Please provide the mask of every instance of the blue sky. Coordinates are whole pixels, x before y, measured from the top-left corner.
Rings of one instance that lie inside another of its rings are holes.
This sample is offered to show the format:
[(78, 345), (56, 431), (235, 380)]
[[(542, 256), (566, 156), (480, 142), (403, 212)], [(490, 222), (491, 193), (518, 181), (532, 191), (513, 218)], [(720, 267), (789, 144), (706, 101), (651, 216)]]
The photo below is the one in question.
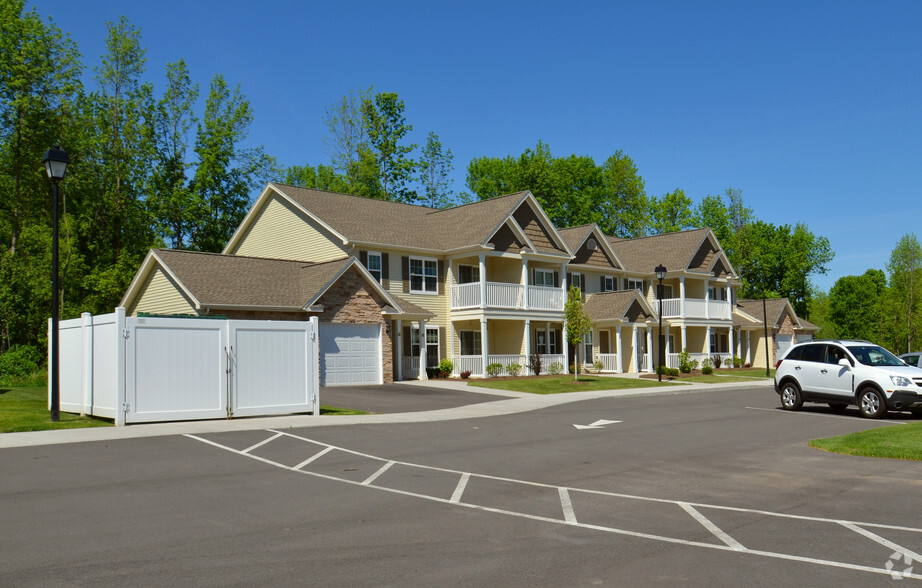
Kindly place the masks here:
[(542, 139), (556, 155), (589, 155), (599, 163), (620, 148), (635, 161), (651, 195), (659, 196), (680, 186), (694, 201), (738, 187), (758, 218), (777, 224), (806, 223), (813, 232), (828, 238), (836, 255), (828, 274), (811, 278), (825, 291), (840, 277), (884, 268), (899, 237), (917, 231), (922, 212), (922, 45), (919, 41), (922, 3), (914, 0), (758, 2), (407, 2), (175, 1), (45, 0), (28, 4), (49, 16), (77, 42), (90, 71), (104, 51), (105, 23), (126, 16), (141, 29), (148, 60), (146, 77), (162, 92), (165, 64), (184, 58), (204, 96), (213, 73), (222, 73), (231, 84), (239, 83), (256, 111), (249, 139), (286, 164), (328, 164), (322, 119), (325, 108), (350, 90), (372, 86), (378, 91), (396, 91), (404, 101), (416, 144), (434, 130), (455, 156), (454, 191), (465, 190), (466, 165), (473, 157), (518, 155)]

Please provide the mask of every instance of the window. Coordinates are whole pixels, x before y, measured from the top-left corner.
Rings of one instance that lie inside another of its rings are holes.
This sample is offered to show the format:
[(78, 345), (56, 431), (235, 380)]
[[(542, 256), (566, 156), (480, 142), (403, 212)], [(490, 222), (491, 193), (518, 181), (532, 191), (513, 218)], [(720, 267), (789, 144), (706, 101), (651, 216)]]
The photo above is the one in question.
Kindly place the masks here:
[(380, 252), (368, 252), (367, 257), (367, 269), (377, 282), (382, 283), (382, 257)]
[[(429, 367), (434, 367), (438, 365), (439, 361), (439, 330), (437, 327), (431, 328), (426, 327), (426, 365)], [(416, 357), (420, 357), (420, 342), (419, 329), (414, 327), (411, 330), (411, 356)]]
[(458, 268), (458, 280), (459, 284), (471, 283), (480, 281), (480, 270), (479, 266), (465, 265), (460, 265)]
[(584, 354), (583, 359), (585, 364), (591, 364), (593, 356), (593, 337), (591, 329), (585, 334), (583, 338), (584, 350)]
[(540, 330), (535, 333), (536, 352), (542, 354), (558, 354), (556, 336), (556, 331), (548, 331)]
[(615, 285), (616, 283), (615, 278), (611, 276), (603, 276), (603, 291), (610, 292), (616, 289)]
[(710, 340), (710, 353), (724, 353), (728, 352), (728, 337), (726, 334), (712, 333)]
[(727, 301), (726, 289), (725, 288), (709, 287), (709, 300), (720, 300)]
[(575, 272), (570, 274), (570, 286), (576, 287), (580, 289), (581, 293), (586, 294), (585, 282), (584, 284), (582, 273)]
[(459, 335), (461, 351), (461, 356), (474, 356), (482, 354), (481, 339), (481, 333), (478, 331), (460, 331)]
[(636, 289), (642, 292), (644, 291), (644, 284), (643, 280), (639, 280), (628, 278), (626, 281), (628, 290), (632, 289)]
[(555, 279), (555, 272), (551, 270), (535, 269), (534, 272), (534, 285), (541, 286), (554, 287)]
[(438, 293), (437, 277), (438, 269), (437, 261), (434, 259), (411, 257), (409, 261), (410, 285), (410, 292), (415, 293)]

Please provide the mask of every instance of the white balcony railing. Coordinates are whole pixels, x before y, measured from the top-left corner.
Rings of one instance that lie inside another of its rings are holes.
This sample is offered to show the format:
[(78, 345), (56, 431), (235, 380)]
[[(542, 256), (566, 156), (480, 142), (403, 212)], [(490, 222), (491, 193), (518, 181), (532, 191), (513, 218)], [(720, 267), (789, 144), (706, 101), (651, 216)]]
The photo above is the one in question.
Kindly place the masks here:
[[(731, 309), (728, 301), (691, 298), (684, 298), (685, 311), (682, 315), (682, 298), (662, 299), (664, 318), (705, 318), (727, 320), (731, 319)], [(659, 311), (659, 302), (654, 299), (653, 304), (655, 313)]]
[[(465, 371), (471, 371), (471, 376), (480, 377), (486, 377), (481, 355), (475, 356), (455, 356), (451, 358), (453, 365), (453, 375), (458, 376)], [(510, 375), (505, 367), (516, 362), (522, 367), (520, 375), (530, 375), (527, 355), (488, 355), (487, 359), (488, 365), (497, 363), (503, 366), (498, 375), (503, 376)], [(565, 366), (567, 361), (563, 354), (541, 354), (542, 374), (549, 374), (549, 366), (553, 363), (558, 362)]]
[(403, 357), (401, 365), (402, 370), (401, 375), (401, 379), (406, 380), (416, 379), (420, 376), (419, 367), (419, 357)]
[[(524, 286), (520, 284), (496, 282), (486, 282), (486, 308), (539, 310), (562, 311), (564, 306), (564, 294), (560, 288), (541, 286)], [(451, 310), (458, 310), (481, 307), (481, 282), (452, 285), (451, 290)]]

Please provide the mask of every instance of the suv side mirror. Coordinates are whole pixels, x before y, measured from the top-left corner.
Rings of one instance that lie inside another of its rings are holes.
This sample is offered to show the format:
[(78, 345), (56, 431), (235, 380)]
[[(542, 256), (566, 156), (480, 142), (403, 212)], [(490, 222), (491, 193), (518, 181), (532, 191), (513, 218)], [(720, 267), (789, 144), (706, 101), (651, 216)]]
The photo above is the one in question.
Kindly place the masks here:
[(848, 368), (852, 368), (852, 364), (847, 358), (843, 358), (838, 361), (838, 365)]

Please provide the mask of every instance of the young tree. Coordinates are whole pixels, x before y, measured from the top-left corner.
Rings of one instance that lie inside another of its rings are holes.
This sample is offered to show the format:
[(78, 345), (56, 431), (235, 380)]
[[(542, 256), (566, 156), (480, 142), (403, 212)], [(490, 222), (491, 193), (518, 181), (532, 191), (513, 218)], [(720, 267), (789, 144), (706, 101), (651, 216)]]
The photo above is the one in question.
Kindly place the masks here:
[(450, 148), (443, 152), (439, 136), (433, 132), (429, 132), (419, 164), (420, 174), (419, 180), (424, 189), (424, 198), (430, 207), (437, 208), (444, 208), (450, 205), (452, 198), (452, 192), (450, 185), (453, 180), (449, 179), (449, 175), (453, 170), (453, 155)]
[(579, 370), (579, 352), (583, 338), (588, 333), (591, 328), (591, 321), (585, 311), (580, 289), (575, 286), (571, 286), (568, 292), (568, 297), (565, 304), (563, 321), (566, 329), (567, 339), (575, 348), (574, 355), (574, 379), (578, 378)]
[(836, 281), (829, 294), (829, 317), (835, 326), (835, 331), (838, 337), (879, 341), (881, 314), (886, 294), (886, 277), (881, 270), (870, 269), (861, 276), (845, 276)]
[(904, 352), (912, 351), (918, 339), (922, 328), (916, 312), (922, 298), (922, 248), (915, 234), (907, 234), (900, 238), (892, 252), (887, 267), (890, 277), (890, 287), (893, 303), (901, 320), (898, 342), (895, 337), (895, 349), (905, 350)]
[(405, 106), (396, 93), (388, 92), (379, 92), (372, 98), (363, 98), (362, 103), (362, 114), (368, 134), (368, 149), (359, 149), (360, 165), (367, 167), (372, 160), (376, 164), (382, 199), (408, 203), (416, 202), (418, 195), (408, 187), (418, 164), (409, 156), (417, 145), (402, 143), (414, 126), (407, 123), (403, 114)]
[(345, 193), (364, 195), (367, 190), (367, 173), (363, 173), (362, 166), (368, 164), (367, 160), (363, 162), (361, 151), (363, 147), (367, 148), (369, 139), (367, 122), (363, 114), (363, 104), (372, 99), (373, 86), (367, 89), (351, 90), (335, 103), (326, 108), (323, 121), (328, 130), (328, 134), (323, 141), (330, 155), (333, 169), (345, 178)]

